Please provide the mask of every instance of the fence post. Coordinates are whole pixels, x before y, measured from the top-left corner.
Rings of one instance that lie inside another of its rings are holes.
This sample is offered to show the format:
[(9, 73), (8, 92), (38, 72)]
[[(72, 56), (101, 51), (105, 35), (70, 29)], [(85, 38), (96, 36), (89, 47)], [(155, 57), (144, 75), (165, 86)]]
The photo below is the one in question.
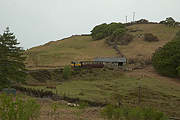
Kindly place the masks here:
[(139, 86), (138, 89), (138, 103), (140, 106), (141, 100), (141, 86)]

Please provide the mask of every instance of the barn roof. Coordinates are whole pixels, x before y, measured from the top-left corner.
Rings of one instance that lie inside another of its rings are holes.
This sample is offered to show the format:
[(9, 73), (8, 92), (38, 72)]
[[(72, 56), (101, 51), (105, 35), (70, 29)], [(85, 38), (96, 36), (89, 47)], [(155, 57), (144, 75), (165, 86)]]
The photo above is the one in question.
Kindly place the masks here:
[(124, 57), (97, 57), (99, 58), (95, 58), (94, 61), (108, 62), (123, 62), (124, 63), (128, 60)]

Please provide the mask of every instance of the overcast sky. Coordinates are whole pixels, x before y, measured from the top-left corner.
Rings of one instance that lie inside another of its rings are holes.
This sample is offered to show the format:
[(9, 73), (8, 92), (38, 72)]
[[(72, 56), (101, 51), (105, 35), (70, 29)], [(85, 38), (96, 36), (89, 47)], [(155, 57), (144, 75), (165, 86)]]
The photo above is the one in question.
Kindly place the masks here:
[(180, 0), (0, 0), (0, 35), (8, 25), (13, 33), (14, 32), (16, 36), (22, 47), (26, 48), (30, 48), (36, 46), (52, 41), (58, 40), (72, 35), (79, 34), (89, 33), (95, 25), (103, 23), (118, 22), (125, 22), (125, 16), (128, 16), (128, 21), (131, 21), (132, 19), (133, 12), (136, 12), (136, 20), (143, 18), (147, 19), (151, 21), (159, 21), (171, 16), (176, 20), (180, 22)]

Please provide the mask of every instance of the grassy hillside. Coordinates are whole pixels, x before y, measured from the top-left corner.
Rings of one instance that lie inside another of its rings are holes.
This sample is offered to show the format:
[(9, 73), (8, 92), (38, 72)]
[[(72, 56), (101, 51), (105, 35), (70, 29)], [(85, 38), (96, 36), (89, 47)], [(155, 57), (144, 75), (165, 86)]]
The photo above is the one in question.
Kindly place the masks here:
[[(72, 98), (78, 98), (82, 100), (87, 100), (99, 102), (110, 103), (115, 104), (118, 98), (122, 104), (130, 106), (138, 106), (139, 86), (141, 86), (140, 92), (141, 96), (141, 105), (146, 106), (150, 106), (155, 108), (166, 113), (170, 116), (180, 117), (180, 87), (179, 80), (172, 78), (164, 77), (157, 74), (151, 66), (147, 66), (143, 69), (137, 69), (132, 71), (110, 70), (105, 68), (101, 69), (83, 69), (76, 74), (72, 74), (71, 79), (67, 80), (62, 79), (62, 74), (58, 72), (58, 76), (49, 79), (45, 83), (45, 81), (36, 86), (30, 84), (25, 87), (29, 87), (37, 89), (43, 89), (47, 91), (46, 84), (52, 84), (56, 85), (57, 89), (57, 93), (60, 95), (65, 95)], [(105, 39), (96, 41), (92, 40), (91, 36), (72, 36), (72, 37), (61, 40), (48, 43), (44, 45), (32, 48), (26, 51), (28, 57), (26, 63), (27, 61), (27, 66), (31, 66), (35, 68), (38, 66), (56, 66), (61, 66), (67, 64), (74, 60), (91, 60), (95, 57), (100, 56), (115, 56), (117, 55), (116, 51), (105, 43)], [(152, 53), (159, 47), (161, 47), (168, 42), (172, 40), (176, 33), (180, 28), (167, 27), (167, 26), (159, 24), (140, 24), (136, 25), (128, 26), (129, 34), (134, 35), (134, 40), (127, 45), (118, 45), (119, 50), (128, 58), (147, 57), (152, 56)], [(151, 33), (159, 38), (159, 42), (148, 42), (144, 41), (143, 36), (144, 33)], [(39, 77), (44, 76), (41, 78), (51, 76), (51, 73), (47, 74), (45, 71), (44, 74), (37, 74), (38, 78), (37, 78), (41, 83)], [(30, 83), (37, 84), (31, 79), (32, 75), (29, 79)]]
[[(179, 27), (173, 28), (175, 27), (169, 27), (165, 25), (161, 24), (136, 24), (138, 25), (133, 25), (128, 27), (128, 29), (133, 30), (139, 30), (136, 32), (130, 32), (130, 34), (134, 35), (134, 40), (129, 44), (127, 46), (121, 45), (118, 46), (120, 51), (128, 58), (134, 58), (140, 56), (149, 57), (154, 53), (157, 48), (161, 47), (165, 44), (173, 39), (178, 30), (180, 30), (180, 28)], [(145, 33), (151, 33), (156, 36), (158, 37), (159, 41), (157, 42), (147, 42), (143, 40), (143, 37), (140, 37), (140, 36)]]
[[(35, 67), (40, 66), (62, 66), (68, 64), (72, 61), (85, 60), (91, 60), (95, 57), (102, 56), (104, 57), (109, 56), (117, 56), (117, 52), (106, 44), (104, 39), (100, 40), (94, 41), (91, 36), (72, 36), (72, 37), (57, 41), (53, 41), (41, 46), (35, 47), (28, 50), (26, 52), (28, 56), (27, 61), (27, 66)], [(129, 30), (139, 30), (136, 32), (128, 32), (134, 36), (134, 39), (130, 44), (126, 45), (119, 45), (118, 47), (121, 52), (122, 53), (128, 58), (132, 58), (140, 56), (147, 57), (151, 56), (154, 51), (159, 47), (163, 46), (165, 44), (169, 41), (172, 40), (176, 33), (180, 28), (176, 27), (177, 28), (170, 27), (160, 24), (140, 24), (136, 25), (133, 25), (128, 27)], [(159, 38), (159, 42), (149, 42), (143, 41), (143, 37), (138, 37), (145, 33), (151, 33)]]
[[(180, 89), (180, 84), (174, 80), (169, 78), (157, 76), (152, 69), (147, 67), (146, 69), (142, 70), (138, 70), (131, 72), (123, 72), (119, 70), (97, 69), (85, 69), (81, 71), (77, 74), (73, 75), (71, 79), (64, 81), (60, 84), (56, 84), (57, 86), (57, 93), (62, 96), (63, 95), (67, 96), (71, 98), (78, 98), (82, 100), (87, 100), (95, 102), (99, 102), (115, 104), (119, 101), (124, 105), (130, 106), (134, 106), (138, 105), (138, 100), (139, 88), (137, 87), (141, 86), (140, 92), (141, 96), (141, 106), (150, 106), (155, 108), (166, 113), (170, 116), (180, 117), (180, 93), (179, 95)], [(28, 87), (47, 90), (46, 86), (41, 85), (39, 86), (26, 86)], [(51, 91), (56, 92), (55, 89)], [(51, 83), (52, 85), (52, 80)]]
[(91, 37), (92, 36), (73, 36), (71, 37), (66, 39), (53, 42), (50, 42), (42, 46), (35, 47), (25, 52), (29, 55), (28, 56), (27, 60), (28, 66), (35, 66), (33, 65), (42, 66), (62, 66), (66, 64), (70, 64), (71, 61), (84, 60), (91, 60), (95, 57), (102, 56), (116, 56), (116, 52), (112, 48), (105, 44), (104, 40), (97, 41), (93, 41)]

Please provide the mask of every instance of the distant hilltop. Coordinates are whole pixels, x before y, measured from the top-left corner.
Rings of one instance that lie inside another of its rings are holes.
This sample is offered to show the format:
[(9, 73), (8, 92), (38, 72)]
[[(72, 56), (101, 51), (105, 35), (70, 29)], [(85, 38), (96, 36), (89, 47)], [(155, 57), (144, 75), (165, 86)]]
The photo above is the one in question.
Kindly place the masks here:
[[(54, 66), (54, 67), (67, 65), (71, 63), (71, 61), (88, 60), (92, 60), (97, 57), (110, 57), (124, 55), (128, 59), (143, 59), (150, 58), (155, 50), (172, 40), (178, 30), (180, 31), (179, 22), (175, 22), (173, 18), (167, 18), (167, 19), (158, 23), (154, 22), (149, 22), (148, 20), (142, 19), (138, 21), (131, 23), (121, 24), (125, 27), (123, 27), (119, 24), (114, 23), (112, 24), (104, 24), (101, 29), (101, 25), (96, 26), (96, 31), (94, 35), (102, 35), (102, 30), (112, 30), (108, 34), (101, 37), (97, 40), (94, 40), (94, 36), (92, 34), (72, 35), (71, 37), (65, 38), (61, 40), (56, 41), (52, 41), (40, 46), (34, 47), (26, 51), (27, 58), (26, 63), (27, 67), (35, 68), (39, 66)], [(100, 28), (97, 27), (100, 26)]]

